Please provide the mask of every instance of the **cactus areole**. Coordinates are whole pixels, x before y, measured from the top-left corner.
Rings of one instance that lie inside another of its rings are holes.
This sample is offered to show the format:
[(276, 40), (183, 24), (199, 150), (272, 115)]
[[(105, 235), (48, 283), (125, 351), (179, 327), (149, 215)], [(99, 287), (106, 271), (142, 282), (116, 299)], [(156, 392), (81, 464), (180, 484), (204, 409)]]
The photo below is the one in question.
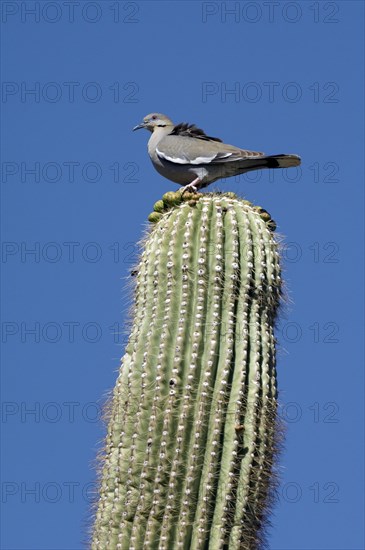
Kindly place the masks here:
[(140, 550), (257, 549), (263, 542), (268, 510), (273, 494), (273, 467), (278, 439), (274, 322), (280, 299), (281, 285), (278, 245), (273, 236), (274, 223), (267, 212), (229, 193), (195, 194), (167, 193), (155, 206), (155, 212), (150, 215), (151, 227), (137, 267), (132, 328), (110, 405), (107, 438), (101, 462), (101, 479), (91, 545), (92, 550)]

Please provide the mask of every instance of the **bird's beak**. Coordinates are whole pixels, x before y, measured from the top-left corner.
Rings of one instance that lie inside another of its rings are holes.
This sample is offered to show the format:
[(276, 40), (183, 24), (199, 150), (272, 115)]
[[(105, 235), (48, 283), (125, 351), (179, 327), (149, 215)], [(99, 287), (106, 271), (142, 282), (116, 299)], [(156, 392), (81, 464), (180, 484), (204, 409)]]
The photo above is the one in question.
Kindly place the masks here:
[(136, 130), (145, 128), (146, 126), (144, 122), (142, 122), (142, 123), (134, 127), (133, 130), (134, 131)]

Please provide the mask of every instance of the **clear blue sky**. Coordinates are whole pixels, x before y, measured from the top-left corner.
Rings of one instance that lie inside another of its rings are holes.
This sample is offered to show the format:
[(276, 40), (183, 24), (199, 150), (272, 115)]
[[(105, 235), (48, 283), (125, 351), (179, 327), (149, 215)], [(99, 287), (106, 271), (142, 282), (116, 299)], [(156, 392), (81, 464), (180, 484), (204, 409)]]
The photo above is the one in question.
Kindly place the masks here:
[(149, 211), (163, 193), (177, 187), (154, 172), (146, 151), (147, 133), (130, 131), (150, 111), (164, 112), (175, 121), (193, 122), (229, 143), (270, 153), (299, 153), (304, 160), (300, 171), (269, 173), (216, 183), (218, 189), (234, 191), (270, 211), (286, 241), (284, 267), (290, 302), (278, 326), (278, 370), (282, 415), (289, 421), (285, 449), (281, 458), (282, 481), (280, 502), (276, 506), (269, 538), (271, 550), (363, 550), (363, 528), (363, 297), (361, 288), (363, 246), (363, 3), (359, 1), (229, 2), (80, 2), (2, 2), (3, 149), (2, 154), (3, 233), (2, 256), (3, 279), (2, 328), (3, 351), (2, 398), (2, 550), (82, 550), (95, 477), (92, 464), (104, 432), (98, 418), (102, 399), (113, 386), (124, 344), (125, 320), (130, 297), (127, 279)]

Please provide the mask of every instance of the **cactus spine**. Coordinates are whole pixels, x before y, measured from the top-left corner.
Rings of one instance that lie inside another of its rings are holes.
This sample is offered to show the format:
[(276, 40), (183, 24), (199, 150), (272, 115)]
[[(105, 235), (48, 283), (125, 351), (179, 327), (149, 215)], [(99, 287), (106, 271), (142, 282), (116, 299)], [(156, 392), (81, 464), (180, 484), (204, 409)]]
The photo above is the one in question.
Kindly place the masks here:
[(102, 477), (91, 546), (93, 550), (132, 549), (187, 550), (209, 549), (253, 550), (259, 547), (265, 518), (272, 493), (273, 462), (277, 445), (275, 348), (273, 325), (280, 298), (281, 281), (278, 248), (272, 234), (272, 222), (268, 214), (231, 194), (206, 194), (183, 198), (177, 193), (167, 193), (157, 204), (150, 220), (156, 222), (145, 243), (137, 272), (133, 326), (110, 406), (108, 434), (103, 458)]

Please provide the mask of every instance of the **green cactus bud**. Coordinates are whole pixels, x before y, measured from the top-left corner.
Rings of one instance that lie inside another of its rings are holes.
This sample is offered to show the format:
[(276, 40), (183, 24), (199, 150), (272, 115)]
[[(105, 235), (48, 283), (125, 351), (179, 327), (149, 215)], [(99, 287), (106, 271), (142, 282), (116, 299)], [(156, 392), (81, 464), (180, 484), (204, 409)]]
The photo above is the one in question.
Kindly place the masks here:
[(190, 192), (184, 192), (182, 195), (183, 201), (185, 201), (187, 202), (191, 200), (199, 200), (199, 198), (203, 195), (201, 194)]
[(271, 221), (267, 222), (267, 226), (270, 231), (275, 232), (275, 231), (277, 227), (277, 225), (275, 221), (271, 219), (269, 220)]
[(165, 206), (163, 200), (160, 200), (156, 202), (153, 207), (155, 212), (160, 212), (160, 213), (164, 212), (165, 208)]
[(270, 221), (271, 219), (271, 215), (266, 211), (262, 212), (260, 212), (260, 217), (266, 222)]
[[(192, 208), (184, 201), (160, 218), (148, 236), (137, 269), (133, 325), (110, 406), (108, 431), (102, 463), (101, 483), (92, 539), (92, 550), (158, 550), (255, 550), (261, 541), (275, 478), (273, 468), (278, 439), (274, 322), (281, 295), (281, 284), (278, 246), (261, 215), (245, 201), (222, 194), (205, 194)], [(175, 199), (166, 194), (163, 201), (172, 204)]]
[(162, 218), (162, 214), (159, 212), (155, 212), (150, 213), (148, 217), (148, 220), (152, 223), (156, 223)]
[(165, 207), (169, 208), (173, 206), (179, 205), (183, 200), (181, 192), (168, 192), (163, 195), (162, 199), (164, 204), (165, 204)]

